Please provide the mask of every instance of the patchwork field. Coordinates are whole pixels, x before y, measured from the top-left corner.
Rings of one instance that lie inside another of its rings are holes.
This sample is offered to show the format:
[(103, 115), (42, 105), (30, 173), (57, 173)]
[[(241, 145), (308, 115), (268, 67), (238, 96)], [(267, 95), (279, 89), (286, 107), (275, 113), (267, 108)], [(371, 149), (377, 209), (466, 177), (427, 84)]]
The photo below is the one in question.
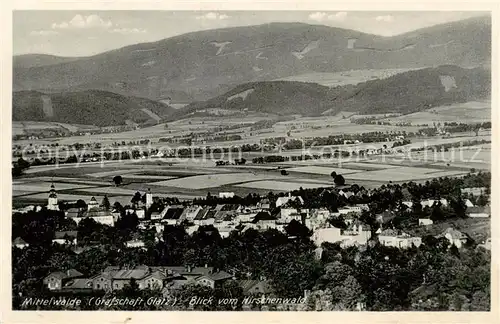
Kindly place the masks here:
[(174, 187), (192, 189), (200, 189), (217, 187), (225, 185), (245, 182), (259, 180), (272, 179), (277, 177), (259, 175), (252, 173), (231, 173), (229, 174), (216, 174), (195, 176), (158, 182), (153, 183), (156, 185)]
[(341, 168), (333, 167), (311, 166), (303, 166), (305, 167), (289, 168), (288, 167), (287, 171), (292, 172), (308, 173), (315, 174), (326, 175), (330, 176), (330, 174), (334, 171), (338, 174), (349, 174), (353, 173), (360, 172), (360, 170)]
[(444, 171), (437, 169), (432, 169), (420, 167), (402, 167), (398, 168), (394, 168), (372, 171), (368, 171), (345, 175), (346, 180), (368, 180), (385, 182), (392, 181), (405, 181), (434, 178), (455, 175), (465, 174), (468, 171)]
[(329, 184), (319, 184), (299, 182), (292, 182), (276, 181), (262, 180), (264, 181), (247, 182), (249, 183), (241, 184), (237, 185), (237, 187), (242, 187), (258, 189), (262, 189), (276, 191), (284, 191), (297, 190), (301, 188), (307, 189), (311, 188), (330, 187), (334, 184), (327, 185)]

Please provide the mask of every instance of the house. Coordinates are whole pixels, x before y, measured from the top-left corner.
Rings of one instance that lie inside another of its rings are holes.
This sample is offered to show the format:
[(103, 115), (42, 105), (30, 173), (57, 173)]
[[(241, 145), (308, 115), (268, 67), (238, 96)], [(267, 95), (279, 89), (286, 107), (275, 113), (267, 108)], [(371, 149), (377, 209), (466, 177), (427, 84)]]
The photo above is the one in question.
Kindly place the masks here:
[(270, 203), (269, 199), (265, 198), (266, 199), (262, 199), (257, 205), (257, 207), (262, 209), (266, 210), (270, 209)]
[(412, 208), (413, 206), (413, 202), (411, 201), (402, 201), (401, 203), (409, 208)]
[(76, 245), (77, 243), (77, 231), (56, 231), (54, 237), (52, 241), (53, 243), (57, 243), (63, 245), (68, 244), (72, 245)]
[(444, 232), (437, 236), (437, 238), (445, 237), (448, 241), (449, 241), (450, 245), (454, 245), (458, 248), (460, 248), (467, 243), (468, 239), (467, 235), (457, 230), (450, 227), (444, 231)]
[(66, 216), (74, 220), (77, 225), (81, 220), (86, 218), (90, 218), (94, 219), (98, 223), (110, 226), (114, 226), (114, 222), (115, 223), (113, 214), (110, 211), (100, 207), (95, 198), (93, 196), (87, 206), (87, 210), (80, 208), (72, 208), (67, 211)]
[(241, 287), (243, 291), (243, 295), (248, 296), (253, 296), (257, 295), (260, 297), (265, 297), (273, 294), (274, 290), (269, 280), (240, 280), (238, 283), (240, 287)]
[(29, 244), (20, 237), (16, 237), (13, 241), (12, 245), (13, 244), (16, 248), (18, 248), (22, 249), (29, 246)]
[(340, 242), (342, 247), (346, 247), (354, 245), (362, 245), (366, 244), (371, 237), (371, 230), (369, 226), (358, 223), (354, 223), (351, 227), (344, 231), (339, 228), (334, 227), (330, 226), (330, 227), (316, 229), (313, 234), (312, 239), (317, 246), (321, 246), (322, 243), (325, 242), (333, 243)]
[(490, 208), (488, 207), (471, 207), (466, 209), (469, 215), (469, 217), (476, 218), (486, 218), (490, 217)]
[(215, 213), (217, 212), (210, 207), (205, 207), (204, 209), (199, 212), (193, 220), (193, 224), (201, 226), (208, 225), (213, 225), (215, 221)]
[(139, 219), (144, 219), (145, 217), (145, 210), (141, 208), (129, 208), (125, 210), (126, 215), (127, 214), (133, 214), (135, 213)]
[(145, 244), (144, 241), (138, 239), (134, 239), (126, 242), (126, 247), (129, 248), (145, 248)]
[(52, 272), (43, 279), (43, 284), (46, 285), (49, 290), (61, 290), (66, 282), (72, 279), (83, 277), (82, 273), (74, 269), (70, 269), (64, 272), (62, 271)]
[(230, 274), (224, 271), (220, 271), (216, 272), (210, 273), (206, 275), (202, 275), (196, 278), (196, 283), (207, 286), (213, 289), (217, 286), (221, 286), (224, 281), (228, 280), (233, 278), (234, 277)]
[(474, 207), (474, 205), (469, 199), (465, 199), (464, 202), (467, 208)]
[(433, 221), (429, 218), (421, 218), (418, 220), (418, 224), (424, 226), (432, 225), (433, 223)]
[(149, 270), (148, 267), (137, 267), (133, 269), (121, 269), (117, 271), (113, 271), (111, 276), (112, 286), (111, 290), (116, 290), (123, 289), (127, 285), (129, 285), (131, 280), (134, 279), (137, 281), (141, 280), (149, 274)]
[(445, 199), (436, 200), (434, 199), (425, 199), (427, 200), (423, 200), (420, 202), (422, 206), (422, 208), (427, 207), (431, 207), (435, 204), (441, 203), (440, 204), (443, 206), (448, 206), (448, 201)]
[(74, 293), (91, 292), (93, 288), (92, 285), (92, 280), (89, 278), (73, 278), (75, 279), (70, 279), (66, 281), (62, 288), (62, 290), (66, 292), (70, 291)]
[(304, 201), (302, 197), (298, 196), (291, 196), (291, 193), (289, 193), (288, 196), (282, 197), (278, 197), (277, 201), (276, 202), (276, 207), (280, 207), (292, 201), (297, 201), (298, 199), (299, 204), (302, 205), (304, 204)]
[(477, 248), (483, 248), (487, 250), (491, 250), (491, 238), (487, 238), (485, 242), (481, 244), (478, 244)]
[(360, 212), (365, 211), (369, 211), (369, 207), (368, 204), (356, 204), (353, 206), (359, 208)]
[(376, 221), (381, 224), (385, 224), (389, 222), (396, 217), (396, 214), (391, 211), (386, 210), (386, 211), (376, 215)]
[(269, 213), (264, 211), (260, 211), (262, 212), (257, 213), (255, 217), (253, 218), (252, 223), (252, 224), (256, 225), (252, 227), (259, 230), (263, 230), (276, 227), (276, 222), (277, 218)]
[(235, 196), (234, 192), (219, 192), (219, 198), (233, 198)]
[(191, 205), (193, 206), (188, 206), (184, 208), (183, 212), (179, 218), (179, 222), (181, 222), (185, 220), (192, 221), (199, 211), (203, 209), (201, 206), (195, 205)]
[(138, 285), (139, 285), (139, 289), (149, 289), (153, 290), (156, 289), (163, 289), (166, 278), (167, 280), (167, 275), (161, 271), (157, 270), (148, 274), (142, 278), (137, 281)]
[(394, 247), (398, 248), (403, 249), (409, 248), (413, 246), (418, 247), (422, 244), (422, 239), (419, 237), (411, 237), (409, 234), (395, 230), (391, 229), (386, 229), (379, 233), (378, 237), (380, 244), (390, 247)]
[(474, 196), (479, 196), (485, 193), (486, 189), (485, 187), (470, 187), (466, 188), (462, 188), (461, 191), (462, 194), (471, 194)]
[(167, 210), (164, 214), (162, 211), (163, 219), (162, 217), (162, 222), (166, 223), (169, 225), (175, 225), (179, 223), (180, 223), (180, 218), (183, 213), (184, 209), (182, 206), (169, 206), (168, 208), (167, 206)]

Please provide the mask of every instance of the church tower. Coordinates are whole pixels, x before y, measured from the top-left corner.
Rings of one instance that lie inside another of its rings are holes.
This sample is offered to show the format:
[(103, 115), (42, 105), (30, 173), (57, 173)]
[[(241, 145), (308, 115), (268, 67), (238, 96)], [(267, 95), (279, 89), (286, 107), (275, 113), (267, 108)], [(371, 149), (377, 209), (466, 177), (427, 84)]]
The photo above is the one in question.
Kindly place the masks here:
[(99, 205), (96, 199), (94, 198), (96, 197), (92, 197), (90, 201), (87, 205), (87, 209), (88, 211), (93, 210), (99, 210)]
[(57, 194), (56, 193), (54, 184), (52, 184), (51, 187), (49, 194), (48, 199), (47, 209), (51, 210), (55, 210), (57, 211), (59, 210)]
[(153, 198), (150, 188), (148, 188), (148, 190), (146, 194), (146, 207), (148, 210), (153, 203)]

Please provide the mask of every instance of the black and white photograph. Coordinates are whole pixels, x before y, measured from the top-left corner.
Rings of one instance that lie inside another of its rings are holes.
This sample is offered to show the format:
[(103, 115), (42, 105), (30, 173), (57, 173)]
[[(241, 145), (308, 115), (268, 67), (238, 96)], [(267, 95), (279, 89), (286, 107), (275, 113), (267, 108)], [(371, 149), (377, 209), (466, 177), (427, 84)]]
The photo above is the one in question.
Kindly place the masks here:
[(15, 311), (162, 311), (457, 312), (490, 312), (492, 308), (492, 243), (492, 185), (492, 13), (488, 11), (353, 11), (289, 10), (284, 5), (283, 10), (21, 10), (12, 11), (11, 172), (11, 204), (9, 245), (2, 250), (11, 254), (11, 308)]

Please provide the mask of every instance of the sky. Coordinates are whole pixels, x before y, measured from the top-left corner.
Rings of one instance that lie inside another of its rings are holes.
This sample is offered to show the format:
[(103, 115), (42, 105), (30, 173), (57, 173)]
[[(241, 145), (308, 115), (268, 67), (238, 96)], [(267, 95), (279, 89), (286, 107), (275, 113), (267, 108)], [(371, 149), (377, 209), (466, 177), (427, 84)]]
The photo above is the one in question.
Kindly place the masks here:
[(373, 11), (369, 12), (355, 11), (198, 11), (47, 11), (13, 11), (13, 55), (39, 53), (66, 56), (88, 56), (129, 45), (155, 41), (189, 32), (218, 28), (264, 24), (272, 22), (298, 22), (344, 28), (385, 36), (391, 36), (438, 24), (475, 17), (488, 14), (483, 12), (455, 12), (451, 11), (433, 12), (404, 11), (390, 12)]

